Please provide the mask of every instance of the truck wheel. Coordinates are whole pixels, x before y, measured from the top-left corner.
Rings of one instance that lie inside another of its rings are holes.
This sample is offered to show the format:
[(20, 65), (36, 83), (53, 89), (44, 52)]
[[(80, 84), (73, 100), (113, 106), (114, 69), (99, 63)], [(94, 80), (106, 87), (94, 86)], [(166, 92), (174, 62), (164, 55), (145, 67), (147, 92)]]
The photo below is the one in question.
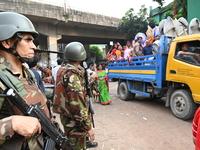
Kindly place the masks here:
[(124, 100), (125, 101), (129, 100), (132, 93), (128, 91), (128, 88), (126, 82), (121, 82), (119, 86), (119, 93), (120, 99)]
[(194, 115), (195, 112), (197, 108), (197, 106), (194, 102), (191, 94), (188, 90), (178, 89), (180, 90), (175, 90), (172, 94), (170, 100), (170, 107), (173, 113), (176, 117), (180, 119), (185, 120), (191, 119)]

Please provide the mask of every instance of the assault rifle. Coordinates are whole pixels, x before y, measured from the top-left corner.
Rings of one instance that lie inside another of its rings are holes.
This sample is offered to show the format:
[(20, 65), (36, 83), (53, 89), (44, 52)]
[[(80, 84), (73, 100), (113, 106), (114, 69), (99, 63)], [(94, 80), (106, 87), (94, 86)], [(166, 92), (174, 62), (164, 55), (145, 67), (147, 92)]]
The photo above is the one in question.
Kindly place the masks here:
[(93, 127), (95, 127), (94, 124), (94, 117), (93, 119), (94, 110), (91, 98), (91, 92), (90, 87), (88, 81), (87, 65), (87, 63), (85, 62), (83, 62), (83, 66), (85, 70), (85, 79), (86, 85), (87, 95), (89, 98), (89, 110), (91, 114), (92, 121)]
[(100, 91), (98, 87), (98, 82), (96, 80), (93, 84), (94, 88), (95, 91), (100, 94)]
[(34, 104), (28, 105), (24, 99), (19, 95), (11, 85), (11, 84), (7, 78), (4, 74), (2, 70), (0, 68), (0, 80), (3, 84), (3, 85), (7, 87), (8, 88), (4, 91), (2, 92), (5, 94), (0, 94), (0, 97), (5, 97), (9, 99), (13, 105), (17, 107), (24, 115), (34, 117), (38, 119), (40, 123), (42, 128), (42, 132), (45, 142), (45, 146), (44, 150), (53, 150), (56, 148), (59, 150), (74, 150), (74, 149), (70, 144), (67, 137), (62, 131), (57, 128), (56, 123), (57, 122), (53, 122), (44, 114), (44, 110), (40, 109), (39, 106), (41, 103)]
[(98, 82), (96, 80), (93, 84), (95, 88), (95, 91), (100, 95), (98, 95), (102, 100), (103, 98), (103, 97), (100, 92), (98, 85)]

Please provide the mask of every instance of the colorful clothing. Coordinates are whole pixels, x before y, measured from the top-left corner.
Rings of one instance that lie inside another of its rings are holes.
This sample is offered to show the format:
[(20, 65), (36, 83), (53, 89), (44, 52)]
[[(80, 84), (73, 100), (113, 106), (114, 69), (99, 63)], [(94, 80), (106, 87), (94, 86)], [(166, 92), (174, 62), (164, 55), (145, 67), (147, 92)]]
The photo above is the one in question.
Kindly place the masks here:
[(117, 60), (119, 60), (121, 55), (121, 51), (120, 50), (116, 50), (116, 54)]
[(116, 55), (116, 49), (113, 49), (112, 51), (112, 55)]
[[(7, 75), (7, 79), (10, 79), (10, 83), (13, 87), (23, 98), (27, 103), (28, 105), (33, 104), (37, 104), (35, 103), (41, 102), (41, 103), (40, 107), (43, 108), (47, 117), (50, 117), (48, 109), (46, 105), (46, 99), (42, 92), (39, 89), (35, 83), (36, 83), (36, 79), (34, 79), (31, 73), (26, 67), (22, 66), (22, 71), (25, 77), (20, 79), (19, 78), (19, 74), (13, 74), (11, 70), (12, 70), (12, 66), (11, 65), (4, 57), (0, 56), (0, 70), (1, 68), (4, 74), (6, 73)], [(3, 146), (8, 147), (4, 145), (7, 143), (15, 148), (17, 150), (25, 150), (22, 147), (28, 146), (31, 150), (42, 150), (43, 148), (41, 145), (43, 141), (38, 139), (43, 137), (40, 136), (38, 137), (34, 136), (29, 139), (25, 140), (23, 140), (19, 143), (16, 144), (18, 145), (12, 145), (12, 137), (14, 133), (12, 126), (12, 121), (11, 116), (14, 115), (22, 115), (21, 111), (15, 106), (9, 102), (11, 101), (4, 97), (0, 97), (0, 131), (1, 129), (0, 136), (0, 148), (1, 150)], [(0, 81), (0, 90), (1, 92), (5, 90), (6, 89), (4, 85)], [(11, 139), (7, 142), (7, 138), (8, 140), (9, 138)]]
[(120, 50), (116, 50), (116, 54), (118, 57), (121, 56), (121, 51)]
[(109, 94), (108, 79), (108, 78), (107, 74), (105, 70), (101, 71), (97, 71), (98, 77), (98, 81), (97, 79), (98, 83), (98, 86), (100, 91), (100, 95), (99, 97), (100, 103), (104, 105), (108, 104), (112, 102), (110, 97)]
[(65, 132), (68, 136), (69, 140), (76, 150), (86, 149), (86, 137), (87, 133), (91, 128), (91, 121), (89, 111), (89, 100), (86, 96), (85, 82), (84, 77), (84, 69), (81, 67), (76, 67), (70, 64), (67, 64), (66, 66), (59, 68), (57, 75), (54, 99), (53, 106), (53, 110), (55, 113), (59, 113), (61, 116), (61, 121), (64, 127)]
[(117, 59), (116, 53), (116, 49), (112, 49), (111, 53), (112, 55), (112, 59), (115, 60)]
[(133, 49), (134, 48), (127, 48), (124, 52), (124, 57), (127, 61), (129, 57), (131, 52)]
[(112, 54), (107, 53), (109, 54), (107, 54), (108, 61), (113, 61), (114, 59), (113, 60)]
[(195, 143), (195, 150), (200, 150), (200, 108), (198, 108), (193, 119), (192, 129), (192, 133), (193, 137), (194, 138), (196, 142)]

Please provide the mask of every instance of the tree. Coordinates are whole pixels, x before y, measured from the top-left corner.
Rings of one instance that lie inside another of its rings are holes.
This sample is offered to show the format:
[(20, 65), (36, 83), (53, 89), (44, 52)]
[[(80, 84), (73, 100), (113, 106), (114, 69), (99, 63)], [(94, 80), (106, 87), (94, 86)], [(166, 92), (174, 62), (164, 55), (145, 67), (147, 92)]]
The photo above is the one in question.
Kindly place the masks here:
[(155, 2), (159, 2), (157, 3), (161, 6), (163, 6), (163, 5), (165, 1), (166, 0), (152, 0)]
[(174, 17), (176, 18), (183, 17), (187, 19), (187, 0), (176, 0), (173, 2), (172, 3), (171, 9), (174, 10), (172, 9), (177, 9), (178, 11), (176, 15)]
[(147, 8), (145, 8), (145, 5), (142, 5), (139, 11), (139, 13), (134, 14), (134, 9), (132, 8), (125, 13), (125, 16), (122, 17), (122, 21), (119, 23), (118, 27), (118, 31), (122, 33), (125, 33), (126, 35), (127, 40), (128, 40), (132, 41), (137, 33), (139, 32), (146, 33), (148, 25), (152, 27), (152, 29), (155, 25), (155, 20), (151, 18), (148, 19), (147, 16)]
[(98, 46), (93, 45), (91, 46), (90, 47), (91, 56), (93, 57), (96, 57), (96, 59), (101, 60), (99, 59), (103, 59), (103, 54), (101, 50), (100, 50)]
[[(187, 18), (187, 0), (175, 0), (171, 3), (170, 7), (170, 11), (167, 11), (165, 14), (165, 16), (172, 15), (174, 15), (174, 17), (175, 18), (177, 18), (182, 17)], [(157, 3), (161, 6), (163, 6), (163, 5), (165, 1), (166, 0), (154, 0), (152, 1), (159, 2)], [(178, 10), (177, 14), (175, 14), (175, 16), (172, 12), (174, 11), (172, 10)]]

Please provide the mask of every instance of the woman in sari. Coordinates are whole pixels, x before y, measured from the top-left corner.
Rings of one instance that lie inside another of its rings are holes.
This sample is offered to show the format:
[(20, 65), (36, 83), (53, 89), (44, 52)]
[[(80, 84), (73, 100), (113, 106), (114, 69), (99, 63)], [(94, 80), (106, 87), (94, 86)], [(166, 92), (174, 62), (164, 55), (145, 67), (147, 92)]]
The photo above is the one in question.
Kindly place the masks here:
[(109, 94), (108, 78), (107, 74), (105, 70), (102, 70), (102, 66), (103, 65), (99, 64), (97, 66), (97, 72), (96, 72), (98, 75), (98, 80), (97, 78), (98, 86), (100, 93), (99, 100), (102, 105), (106, 105), (112, 102), (110, 97)]

